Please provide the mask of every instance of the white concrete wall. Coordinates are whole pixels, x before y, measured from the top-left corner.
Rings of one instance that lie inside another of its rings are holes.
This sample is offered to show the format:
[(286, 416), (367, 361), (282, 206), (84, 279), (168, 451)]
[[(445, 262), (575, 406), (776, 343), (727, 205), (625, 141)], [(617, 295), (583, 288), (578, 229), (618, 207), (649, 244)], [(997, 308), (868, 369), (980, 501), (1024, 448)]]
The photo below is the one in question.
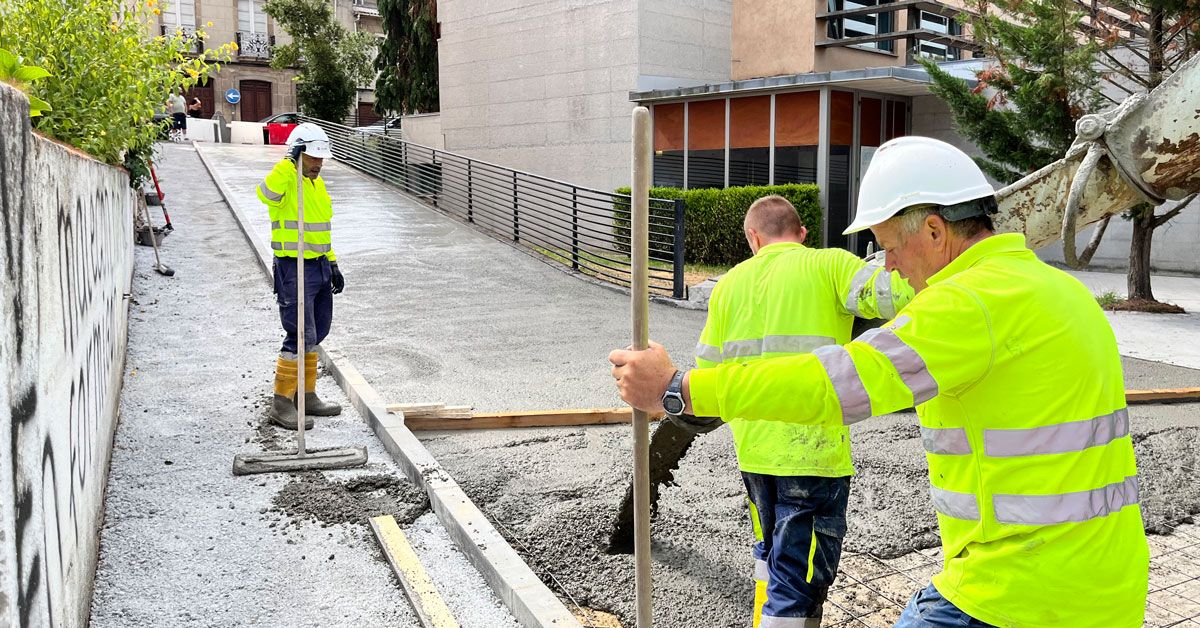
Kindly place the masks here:
[[(1196, 274), (1200, 272), (1200, 201), (1194, 201), (1172, 220), (1155, 230), (1151, 251), (1151, 270)], [(1111, 220), (1102, 242), (1091, 262), (1090, 269), (1128, 271), (1132, 223), (1118, 216)], [(1061, 242), (1038, 250), (1039, 257), (1048, 261), (1063, 262)], [(1082, 249), (1090, 239), (1094, 229), (1089, 227), (1077, 235), (1077, 248)], [(1157, 210), (1160, 215), (1176, 204), (1169, 202)]]
[(127, 335), (127, 318), (133, 254), (132, 213), (135, 201), (125, 172), (30, 133), (27, 99), (7, 85), (0, 84), (0, 230), (3, 246), (0, 279), (0, 368), (4, 378), (0, 395), (0, 626), (85, 626), (88, 617), (112, 438), (116, 426)]
[(439, 45), (441, 119), (446, 150), (584, 186), (608, 189), (629, 183), (630, 102), (627, 95), (642, 83), (675, 87), (728, 80), (731, 0), (494, 0), (485, 4), (468, 0), (442, 0), (437, 3), (442, 36)]
[(432, 114), (421, 114), (402, 117), (402, 136), (405, 141), (441, 150), (445, 150), (445, 137), (442, 131), (441, 114), (436, 113)]
[(636, 91), (674, 88), (730, 81), (731, 74), (732, 0), (640, 0), (639, 5), (639, 73)]

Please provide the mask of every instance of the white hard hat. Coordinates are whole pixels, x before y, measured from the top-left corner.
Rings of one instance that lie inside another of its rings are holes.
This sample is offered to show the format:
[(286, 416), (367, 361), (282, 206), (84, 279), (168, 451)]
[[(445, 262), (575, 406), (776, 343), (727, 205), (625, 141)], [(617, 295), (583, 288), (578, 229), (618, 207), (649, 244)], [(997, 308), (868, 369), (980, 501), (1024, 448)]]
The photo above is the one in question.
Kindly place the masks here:
[(322, 128), (313, 123), (307, 122), (298, 125), (291, 132), (286, 142), (289, 147), (304, 145), (304, 152), (310, 156), (324, 159), (332, 157), (329, 138)]
[(948, 206), (993, 196), (995, 192), (976, 163), (967, 155), (950, 144), (931, 138), (918, 136), (904, 136), (886, 142), (876, 151), (866, 172), (862, 178), (854, 220), (842, 234), (848, 235), (882, 223), (907, 208), (922, 205)]

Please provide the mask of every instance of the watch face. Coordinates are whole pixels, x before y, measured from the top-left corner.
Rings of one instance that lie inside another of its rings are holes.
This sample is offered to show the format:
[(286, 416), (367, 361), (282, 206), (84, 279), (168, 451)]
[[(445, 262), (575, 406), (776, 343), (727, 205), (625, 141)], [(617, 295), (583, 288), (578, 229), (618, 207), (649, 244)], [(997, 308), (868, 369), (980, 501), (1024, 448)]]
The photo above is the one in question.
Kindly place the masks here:
[(681, 414), (684, 406), (683, 400), (674, 396), (667, 396), (663, 398), (663, 403), (665, 411), (670, 414), (675, 415)]

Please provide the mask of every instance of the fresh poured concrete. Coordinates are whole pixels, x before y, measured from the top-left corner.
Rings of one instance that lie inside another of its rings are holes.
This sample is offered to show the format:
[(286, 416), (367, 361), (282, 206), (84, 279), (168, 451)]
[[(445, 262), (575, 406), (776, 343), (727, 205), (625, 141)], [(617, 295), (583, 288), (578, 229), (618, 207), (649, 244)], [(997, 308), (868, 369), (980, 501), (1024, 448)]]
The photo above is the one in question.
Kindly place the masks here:
[[(347, 291), (338, 302), (334, 337), (373, 387), (394, 402), (440, 401), (490, 410), (618, 405), (605, 358), (611, 348), (628, 344), (628, 297), (584, 282), (446, 217), (366, 177), (333, 164), (323, 174), (335, 200), (334, 243), (347, 279)], [(579, 603), (616, 612), (628, 623), (632, 616), (632, 564), (628, 557), (603, 555), (598, 549), (629, 477), (629, 428), (604, 427), (428, 433), (424, 442), (478, 505), (508, 530), (516, 547), (536, 571), (552, 574)], [(728, 431), (723, 429), (699, 440), (678, 473), (679, 485), (665, 491), (655, 530), (655, 610), (657, 626), (740, 626), (749, 622), (750, 529)], [(928, 501), (926, 471), (914, 414), (879, 417), (853, 428), (858, 475), (853, 485), (847, 551), (904, 557), (937, 544), (936, 524)], [(1200, 423), (1194, 405), (1138, 407), (1130, 410), (1144, 489), (1143, 505), (1150, 528), (1161, 533), (1200, 510), (1195, 474)], [(252, 189), (281, 152), (278, 148), (203, 147), (247, 213), (262, 212), (260, 237), (267, 238), (266, 217)], [(651, 334), (685, 364), (703, 322), (703, 313), (654, 305), (651, 309)], [(1196, 385), (1197, 371), (1127, 358), (1127, 384), (1139, 388)], [(1162, 353), (1170, 349), (1158, 338), (1158, 347), (1140, 347)], [(1123, 339), (1122, 350), (1140, 349)]]

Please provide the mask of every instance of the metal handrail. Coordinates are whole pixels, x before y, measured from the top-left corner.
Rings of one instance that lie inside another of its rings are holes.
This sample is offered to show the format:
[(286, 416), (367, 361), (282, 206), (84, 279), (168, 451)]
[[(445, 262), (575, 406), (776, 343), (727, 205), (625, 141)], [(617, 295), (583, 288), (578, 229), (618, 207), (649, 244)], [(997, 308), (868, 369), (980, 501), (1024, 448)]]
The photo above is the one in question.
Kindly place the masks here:
[[(549, 261), (607, 283), (628, 287), (632, 274), (629, 251), (630, 196), (581, 186), (410, 142), (394, 136), (367, 133), (333, 122), (303, 117), (303, 121), (319, 124), (330, 137), (335, 158), (343, 163), (398, 188), (431, 207), (465, 221), (489, 235), (537, 253)], [(680, 299), (687, 297), (683, 274), (683, 201), (670, 199), (651, 199), (651, 258), (662, 266), (650, 269), (651, 291)]]

